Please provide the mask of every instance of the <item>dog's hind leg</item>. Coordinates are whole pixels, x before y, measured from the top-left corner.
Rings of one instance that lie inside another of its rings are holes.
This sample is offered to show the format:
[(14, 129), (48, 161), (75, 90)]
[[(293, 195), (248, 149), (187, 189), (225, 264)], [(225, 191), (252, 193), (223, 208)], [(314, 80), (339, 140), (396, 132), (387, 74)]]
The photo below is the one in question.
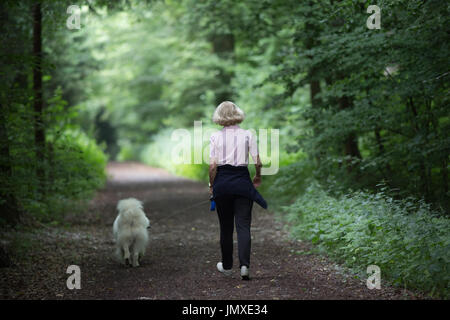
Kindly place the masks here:
[(130, 253), (128, 245), (124, 244), (122, 248), (123, 248), (123, 257), (125, 265), (131, 264), (130, 263)]
[(123, 249), (120, 247), (116, 247), (115, 254), (115, 258), (120, 262), (124, 262), (123, 259)]
[(134, 267), (138, 267), (139, 265), (139, 252), (135, 251), (133, 252), (132, 261), (132, 266)]

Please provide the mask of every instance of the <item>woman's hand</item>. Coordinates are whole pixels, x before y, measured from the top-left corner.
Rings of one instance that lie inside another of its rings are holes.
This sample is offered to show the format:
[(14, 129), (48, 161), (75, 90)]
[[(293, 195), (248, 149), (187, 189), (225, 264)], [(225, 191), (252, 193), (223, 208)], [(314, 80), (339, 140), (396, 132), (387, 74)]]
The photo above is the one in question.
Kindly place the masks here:
[(253, 184), (255, 188), (258, 188), (261, 184), (262, 180), (261, 182), (261, 176), (255, 176), (253, 179)]
[(261, 184), (261, 173), (262, 163), (260, 159), (259, 155), (257, 155), (257, 160), (255, 164), (255, 168), (256, 172), (255, 176), (253, 179), (253, 184), (255, 188), (259, 187)]
[(213, 194), (213, 188), (211, 185), (209, 188), (209, 196), (212, 196)]

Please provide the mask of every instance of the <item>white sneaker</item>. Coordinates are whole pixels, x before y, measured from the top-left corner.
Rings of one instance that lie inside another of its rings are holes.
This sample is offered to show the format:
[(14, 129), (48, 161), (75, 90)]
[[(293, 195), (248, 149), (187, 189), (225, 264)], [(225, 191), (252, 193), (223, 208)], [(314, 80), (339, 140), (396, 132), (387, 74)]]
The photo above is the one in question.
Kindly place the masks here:
[(231, 276), (232, 274), (232, 270), (230, 269), (224, 269), (223, 266), (222, 262), (218, 262), (217, 265), (217, 267), (218, 271), (222, 273), (227, 276)]
[(240, 271), (242, 280), (250, 280), (249, 275), (249, 268), (246, 266), (242, 266)]

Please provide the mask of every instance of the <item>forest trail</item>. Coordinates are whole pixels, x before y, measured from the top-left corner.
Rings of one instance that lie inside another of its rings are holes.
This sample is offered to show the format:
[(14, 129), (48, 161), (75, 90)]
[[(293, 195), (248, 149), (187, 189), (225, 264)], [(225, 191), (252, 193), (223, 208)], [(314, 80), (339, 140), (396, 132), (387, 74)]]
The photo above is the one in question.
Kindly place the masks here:
[[(208, 189), (204, 184), (176, 177), (162, 170), (135, 163), (110, 163), (107, 168), (109, 177), (106, 187), (98, 192), (85, 213), (67, 217), (71, 227), (48, 229), (39, 233), (39, 244), (33, 249), (28, 261), (13, 268), (0, 269), (3, 298), (56, 299), (274, 299), (406, 299), (415, 298), (410, 292), (383, 286), (381, 290), (368, 290), (364, 281), (346, 273), (342, 269), (318, 255), (307, 253), (311, 248), (308, 243), (292, 240), (270, 211), (265, 211), (255, 204), (253, 212), (252, 231), (251, 281), (241, 281), (237, 265), (237, 245), (235, 245), (234, 275), (230, 278), (224, 276), (216, 270), (216, 264), (220, 259), (218, 223), (216, 213), (209, 211), (209, 203), (198, 204), (208, 198)], [(116, 262), (113, 256), (112, 224), (115, 218), (117, 201), (128, 197), (134, 197), (143, 201), (145, 211), (151, 222), (150, 239), (147, 253), (139, 268), (126, 267)], [(66, 286), (66, 268), (73, 263), (81, 267), (81, 289), (68, 290)]]

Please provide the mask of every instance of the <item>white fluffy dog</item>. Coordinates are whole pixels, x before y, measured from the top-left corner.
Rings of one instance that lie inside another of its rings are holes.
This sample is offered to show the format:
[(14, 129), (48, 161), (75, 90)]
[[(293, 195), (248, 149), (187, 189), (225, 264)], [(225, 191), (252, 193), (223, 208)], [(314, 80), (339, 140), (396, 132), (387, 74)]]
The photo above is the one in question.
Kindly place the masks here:
[(139, 259), (144, 255), (148, 241), (148, 234), (147, 230), (150, 226), (150, 222), (143, 210), (142, 202), (133, 198), (119, 200), (117, 207), (118, 213), (113, 225), (113, 232), (116, 244), (116, 253), (120, 260), (126, 265), (130, 264), (134, 267), (139, 266)]

